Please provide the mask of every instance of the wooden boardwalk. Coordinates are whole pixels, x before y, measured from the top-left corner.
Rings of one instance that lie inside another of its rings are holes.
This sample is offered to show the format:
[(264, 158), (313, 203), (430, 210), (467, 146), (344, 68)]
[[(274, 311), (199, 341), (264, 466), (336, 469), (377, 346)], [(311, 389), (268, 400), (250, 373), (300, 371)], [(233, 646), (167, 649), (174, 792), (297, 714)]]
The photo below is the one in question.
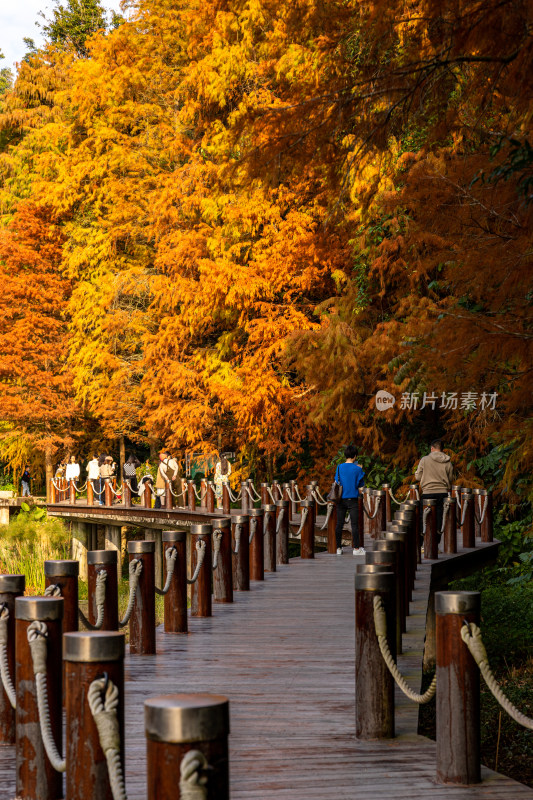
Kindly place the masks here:
[[(435, 743), (416, 735), (416, 706), (401, 701), (398, 717), (399, 737), (385, 742), (357, 742), (354, 736), (354, 564), (364, 561), (345, 551), (343, 557), (321, 554), (313, 561), (294, 560), (274, 574), (268, 574), (264, 583), (254, 583), (250, 593), (236, 593), (234, 605), (216, 606), (211, 619), (190, 619), (190, 635), (166, 635), (158, 629), (157, 656), (126, 658), (126, 715), (127, 785), (129, 800), (145, 799), (145, 743), (143, 727), (143, 699), (168, 692), (213, 692), (230, 697), (231, 729), (230, 743), (232, 799), (237, 800), (383, 800), (426, 797), (436, 800), (533, 800), (533, 790), (484, 768), (482, 785), (474, 787), (439, 786), (435, 782)], [(430, 566), (426, 564), (421, 572), (400, 664), (418, 686)], [(14, 796), (14, 748), (1, 748), (0, 753), (0, 800), (11, 800)]]

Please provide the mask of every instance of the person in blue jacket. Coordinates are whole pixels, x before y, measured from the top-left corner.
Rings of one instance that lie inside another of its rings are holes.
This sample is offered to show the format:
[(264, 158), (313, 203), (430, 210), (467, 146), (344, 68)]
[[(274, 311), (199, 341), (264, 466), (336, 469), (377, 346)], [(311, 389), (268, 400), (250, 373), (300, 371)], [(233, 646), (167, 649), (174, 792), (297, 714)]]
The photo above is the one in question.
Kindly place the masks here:
[(356, 462), (357, 451), (354, 445), (348, 445), (345, 449), (345, 463), (338, 465), (335, 475), (335, 479), (342, 487), (342, 497), (337, 506), (336, 541), (337, 555), (342, 555), (342, 533), (347, 510), (350, 516), (352, 539), (353, 555), (365, 555), (365, 550), (359, 544), (358, 517), (358, 505), (359, 489), (364, 486), (364, 471)]

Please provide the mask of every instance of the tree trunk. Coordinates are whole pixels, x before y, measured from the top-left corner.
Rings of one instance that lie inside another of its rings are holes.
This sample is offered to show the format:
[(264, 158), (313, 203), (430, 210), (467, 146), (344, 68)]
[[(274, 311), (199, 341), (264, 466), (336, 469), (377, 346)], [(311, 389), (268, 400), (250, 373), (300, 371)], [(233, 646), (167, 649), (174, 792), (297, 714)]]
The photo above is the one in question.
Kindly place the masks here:
[(124, 466), (126, 458), (125, 451), (125, 440), (123, 434), (119, 439), (119, 453), (120, 471), (117, 477), (117, 483), (122, 483), (123, 471)]
[(50, 489), (50, 484), (54, 474), (52, 458), (50, 452), (46, 452), (45, 457), (45, 465), (46, 497), (46, 503), (50, 502), (51, 498)]

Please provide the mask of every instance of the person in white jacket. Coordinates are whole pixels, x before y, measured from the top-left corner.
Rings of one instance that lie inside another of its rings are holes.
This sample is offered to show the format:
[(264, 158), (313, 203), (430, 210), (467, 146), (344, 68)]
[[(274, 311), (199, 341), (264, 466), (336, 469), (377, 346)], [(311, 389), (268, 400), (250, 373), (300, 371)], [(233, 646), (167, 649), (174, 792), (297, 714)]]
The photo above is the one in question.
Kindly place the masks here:
[(66, 471), (65, 476), (68, 483), (71, 480), (77, 481), (80, 475), (80, 465), (76, 461), (75, 456), (71, 456), (70, 460), (66, 467)]

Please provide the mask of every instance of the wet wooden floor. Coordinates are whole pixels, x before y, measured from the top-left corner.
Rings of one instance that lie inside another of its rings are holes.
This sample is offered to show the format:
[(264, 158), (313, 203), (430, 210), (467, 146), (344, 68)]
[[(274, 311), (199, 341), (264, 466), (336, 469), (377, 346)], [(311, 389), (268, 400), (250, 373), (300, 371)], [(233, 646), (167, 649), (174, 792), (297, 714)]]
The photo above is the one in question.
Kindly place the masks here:
[[(191, 619), (189, 636), (170, 636), (159, 630), (157, 656), (126, 658), (126, 714), (127, 788), (130, 800), (145, 798), (145, 744), (143, 728), (143, 699), (168, 692), (208, 691), (229, 696), (232, 732), (230, 737), (231, 791), (233, 800), (400, 800), (427, 797), (433, 800), (533, 800), (533, 790), (487, 770), (483, 770), (484, 783), (476, 787), (445, 787), (435, 784), (435, 743), (416, 735), (416, 708), (401, 700), (398, 717), (399, 738), (386, 742), (356, 742), (354, 735), (354, 611), (353, 576), (357, 561), (347, 550), (342, 557), (321, 554), (313, 561), (294, 560), (261, 583), (254, 583), (250, 593), (236, 593), (234, 605), (215, 606), (212, 619)], [(430, 566), (425, 565), (420, 577), (400, 663), (416, 689), (419, 678)], [(14, 748), (0, 749), (0, 798), (13, 800), (14, 792)]]

